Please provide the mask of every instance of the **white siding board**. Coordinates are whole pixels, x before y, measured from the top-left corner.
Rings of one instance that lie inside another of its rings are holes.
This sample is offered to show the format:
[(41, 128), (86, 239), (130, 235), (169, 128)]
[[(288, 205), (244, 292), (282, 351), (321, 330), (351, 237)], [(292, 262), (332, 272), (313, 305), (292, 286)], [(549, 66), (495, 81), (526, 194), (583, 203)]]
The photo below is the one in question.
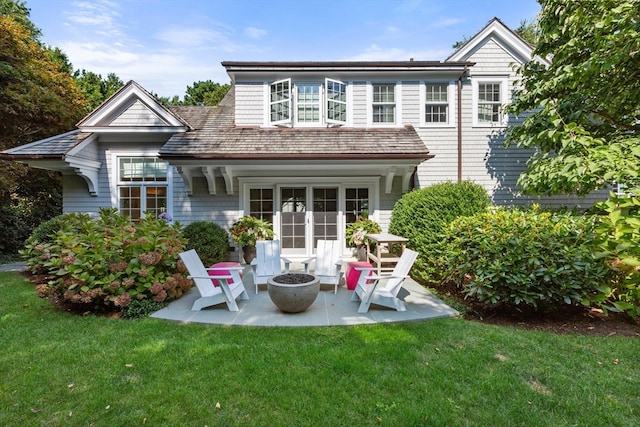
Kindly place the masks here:
[(261, 82), (243, 82), (241, 83), (236, 83), (235, 92), (236, 101), (235, 118), (235, 122), (237, 126), (256, 126), (267, 125), (264, 123), (265, 107), (266, 109), (264, 96), (265, 84)]
[(112, 121), (108, 126), (159, 126), (166, 125), (166, 123), (147, 107), (137, 99), (131, 106)]

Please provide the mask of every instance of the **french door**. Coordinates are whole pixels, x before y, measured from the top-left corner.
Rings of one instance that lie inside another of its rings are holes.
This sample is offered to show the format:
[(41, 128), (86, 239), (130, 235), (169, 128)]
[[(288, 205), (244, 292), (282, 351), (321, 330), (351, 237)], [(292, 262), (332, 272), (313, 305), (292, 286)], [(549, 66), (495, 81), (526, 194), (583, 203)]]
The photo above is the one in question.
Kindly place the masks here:
[(339, 236), (339, 187), (324, 187), (308, 185), (303, 186), (283, 186), (279, 188), (279, 233), (283, 254), (300, 255), (308, 255), (312, 253), (317, 241), (321, 239), (330, 240), (337, 240)]

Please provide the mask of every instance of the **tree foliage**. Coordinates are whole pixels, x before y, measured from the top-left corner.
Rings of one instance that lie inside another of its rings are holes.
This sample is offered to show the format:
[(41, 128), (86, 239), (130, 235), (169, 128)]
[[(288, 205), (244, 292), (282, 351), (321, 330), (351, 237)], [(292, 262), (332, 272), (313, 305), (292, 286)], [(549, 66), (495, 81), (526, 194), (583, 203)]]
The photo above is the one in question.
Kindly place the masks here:
[[(63, 132), (68, 131), (84, 113), (85, 101), (69, 74), (70, 64), (67, 57), (58, 49), (46, 47), (39, 40), (41, 33), (29, 19), (29, 11), (23, 2), (0, 0), (0, 150), (6, 149)], [(35, 225), (61, 212), (61, 181), (58, 173), (33, 169), (17, 163), (0, 162), (0, 233), (3, 237), (0, 247), (0, 254), (15, 253)]]
[(11, 16), (3, 15), (0, 19), (0, 148), (7, 148), (66, 131), (76, 122), (85, 106), (85, 101), (68, 73), (64, 72), (58, 63), (51, 60), (51, 52), (35, 41), (31, 32)]
[(186, 90), (186, 94), (184, 98), (183, 105), (207, 105), (214, 106), (219, 104), (229, 90), (231, 86), (230, 84), (222, 84), (209, 80), (194, 82), (193, 86), (188, 86)]
[(550, 62), (532, 61), (520, 69), (522, 86), (514, 95), (515, 102), (508, 108), (513, 114), (536, 111), (524, 120), (523, 125), (510, 129), (508, 143), (537, 149), (519, 182), (528, 193), (547, 194), (575, 193), (581, 195), (615, 182), (631, 187), (637, 184), (640, 171), (640, 109), (637, 104), (640, 97), (640, 3), (634, 0), (596, 0), (588, 2), (569, 2), (561, 0), (541, 0), (542, 8), (538, 23), (541, 32), (533, 54)]
[(110, 73), (103, 80), (102, 75), (82, 69), (83, 70), (77, 70), (73, 73), (73, 77), (81, 92), (87, 101), (86, 113), (90, 112), (94, 110), (119, 89), (124, 86), (124, 82), (114, 73)]

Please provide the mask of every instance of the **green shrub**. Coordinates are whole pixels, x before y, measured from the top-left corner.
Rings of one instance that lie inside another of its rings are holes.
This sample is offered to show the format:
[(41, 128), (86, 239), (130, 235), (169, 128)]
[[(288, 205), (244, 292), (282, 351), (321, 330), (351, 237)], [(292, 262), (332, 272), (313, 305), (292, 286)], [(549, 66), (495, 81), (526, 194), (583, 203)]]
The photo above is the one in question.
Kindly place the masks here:
[(69, 221), (70, 214), (62, 214), (43, 222), (35, 228), (26, 242), (25, 244), (44, 243), (53, 241), (57, 232), (61, 230), (64, 224)]
[(412, 270), (412, 275), (424, 283), (433, 285), (442, 282), (437, 260), (439, 256), (443, 230), (452, 221), (460, 216), (469, 216), (486, 209), (490, 203), (489, 196), (482, 186), (468, 181), (457, 183), (445, 182), (408, 193), (396, 202), (393, 208), (389, 232), (409, 239), (408, 246), (420, 253)]
[(623, 311), (635, 318), (640, 317), (640, 198), (636, 195), (640, 193), (640, 188), (634, 190), (627, 196), (612, 194), (608, 200), (597, 205), (599, 222), (598, 227), (600, 248), (618, 274), (617, 280), (612, 283), (612, 296), (604, 305), (608, 310)]
[(126, 319), (136, 319), (140, 318), (147, 317), (154, 312), (162, 308), (165, 304), (148, 299), (144, 299), (140, 300), (134, 299), (127, 307), (123, 307), (121, 310), (122, 317)]
[(448, 255), (445, 261), (441, 266), (447, 277), (457, 284), (465, 296), (488, 306), (525, 306), (538, 309), (554, 309), (566, 304), (580, 303), (588, 305), (595, 301), (602, 300), (608, 284), (613, 276), (613, 271), (604, 260), (595, 253), (596, 225), (592, 217), (542, 212), (535, 207), (529, 211), (496, 209), (469, 217), (458, 218), (447, 227), (445, 245)]
[(229, 235), (227, 231), (215, 223), (206, 221), (197, 221), (186, 226), (183, 231), (183, 236), (187, 239), (186, 250), (195, 249), (201, 259), (206, 266), (219, 262), (227, 261), (229, 254)]
[(183, 239), (180, 234), (180, 224), (171, 225), (163, 220), (147, 216), (138, 223), (133, 223), (126, 217), (119, 215), (116, 209), (102, 209), (96, 221), (86, 214), (69, 214), (51, 242), (31, 242), (22, 253), (27, 259), (27, 265), (31, 272), (45, 272), (53, 277), (49, 284), (37, 286), (38, 296), (51, 298), (68, 306), (87, 311), (111, 311), (129, 306), (133, 300), (151, 299), (156, 302), (165, 302), (179, 297), (193, 285), (186, 277), (184, 265), (179, 261), (178, 254), (183, 248)]

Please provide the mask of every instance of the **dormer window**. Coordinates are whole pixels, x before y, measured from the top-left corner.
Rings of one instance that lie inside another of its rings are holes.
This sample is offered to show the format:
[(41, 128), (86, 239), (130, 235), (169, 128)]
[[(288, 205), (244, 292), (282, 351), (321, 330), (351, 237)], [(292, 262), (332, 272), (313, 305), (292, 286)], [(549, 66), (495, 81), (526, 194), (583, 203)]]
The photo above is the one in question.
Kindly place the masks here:
[(269, 124), (274, 125), (318, 126), (347, 124), (347, 85), (342, 82), (326, 78), (324, 84), (312, 82), (301, 82), (293, 84), (290, 79), (280, 80), (269, 84)]
[(304, 84), (296, 85), (296, 100), (297, 122), (302, 123), (311, 123), (320, 124), (320, 85)]
[(270, 86), (270, 122), (273, 124), (287, 123), (291, 121), (291, 80), (289, 79), (274, 82)]
[(346, 85), (339, 81), (329, 79), (325, 79), (326, 95), (327, 100), (326, 103), (327, 111), (326, 113), (327, 123), (334, 124), (344, 124), (347, 120), (347, 104)]

